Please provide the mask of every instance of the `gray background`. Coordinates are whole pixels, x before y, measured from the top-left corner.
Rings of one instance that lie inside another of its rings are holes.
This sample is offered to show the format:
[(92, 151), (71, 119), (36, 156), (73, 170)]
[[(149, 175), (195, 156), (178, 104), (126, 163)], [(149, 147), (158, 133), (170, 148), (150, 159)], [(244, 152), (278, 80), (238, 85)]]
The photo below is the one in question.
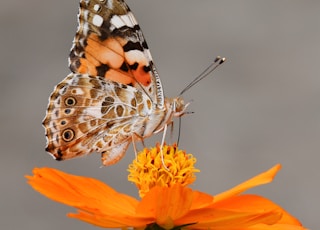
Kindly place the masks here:
[[(320, 229), (319, 177), (320, 123), (320, 79), (319, 74), (320, 58), (320, 1), (232, 1), (192, 0), (159, 1), (127, 0), (144, 32), (160, 74), (167, 96), (175, 96), (202, 70), (218, 55), (226, 56), (228, 60), (223, 66), (184, 95), (186, 100), (194, 100), (189, 110), (196, 112), (183, 118), (180, 147), (198, 156), (198, 167), (202, 171), (193, 187), (211, 194), (215, 194), (231, 187), (278, 163), (283, 164), (283, 169), (272, 184), (249, 191), (266, 196), (282, 206), (299, 219), (310, 229)], [(0, 210), (0, 229), (71, 229), (96, 229), (91, 226), (76, 220), (67, 218), (65, 214), (73, 209), (51, 201), (32, 190), (25, 182), (24, 175), (30, 174), (33, 167), (48, 166), (58, 168), (71, 173), (99, 178), (120, 191), (136, 196), (135, 186), (126, 182), (126, 166), (135, 157), (131, 147), (127, 153), (125, 159), (115, 166), (100, 168), (100, 159), (97, 153), (85, 158), (62, 162), (57, 162), (44, 152), (45, 141), (44, 132), (41, 122), (45, 114), (48, 98), (54, 86), (68, 74), (67, 57), (76, 29), (77, 0), (10, 0), (2, 0), (0, 4), (1, 35), (0, 40), (1, 57), (0, 66), (1, 71), (0, 98), (1, 151), (0, 172), (1, 187)], [(150, 146), (161, 139), (161, 134), (147, 140), (146, 144)], [(167, 139), (170, 143), (170, 134)]]

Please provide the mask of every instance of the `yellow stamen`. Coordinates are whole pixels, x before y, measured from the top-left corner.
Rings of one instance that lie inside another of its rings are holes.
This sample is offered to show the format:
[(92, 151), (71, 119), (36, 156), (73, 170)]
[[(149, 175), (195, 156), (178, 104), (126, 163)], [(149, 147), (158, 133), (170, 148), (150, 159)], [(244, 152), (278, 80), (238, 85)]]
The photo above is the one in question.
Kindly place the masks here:
[(140, 152), (139, 152), (137, 157), (129, 167), (128, 171), (130, 172), (128, 179), (129, 181), (134, 182), (139, 190), (140, 197), (143, 197), (153, 186), (170, 187), (177, 183), (186, 186), (192, 183), (196, 178), (194, 173), (201, 171), (193, 167), (196, 161), (192, 154), (186, 154), (186, 152), (178, 149), (176, 145), (170, 146), (164, 145), (162, 149), (164, 160), (165, 165), (169, 170), (164, 167), (161, 158), (161, 153), (160, 146), (158, 145), (155, 147), (150, 149), (146, 148)]

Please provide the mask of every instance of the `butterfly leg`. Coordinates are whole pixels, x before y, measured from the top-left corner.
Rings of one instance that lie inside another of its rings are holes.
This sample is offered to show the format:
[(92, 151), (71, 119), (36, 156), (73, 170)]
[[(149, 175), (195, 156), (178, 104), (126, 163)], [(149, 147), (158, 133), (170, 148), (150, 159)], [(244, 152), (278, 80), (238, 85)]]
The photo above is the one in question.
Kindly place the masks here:
[(172, 120), (168, 125), (172, 126), (171, 127), (170, 132), (170, 139), (172, 142), (173, 138), (174, 124), (174, 123)]
[(137, 159), (137, 151), (136, 144), (135, 140), (139, 140), (141, 141), (144, 148), (145, 148), (144, 138), (138, 134), (137, 133), (133, 133), (132, 138), (132, 142), (135, 154), (135, 159)]
[(135, 140), (135, 136), (137, 136), (137, 135), (135, 132), (132, 136), (132, 142), (135, 155), (135, 159), (137, 160), (137, 150)]
[(144, 139), (141, 139), (141, 142), (143, 146), (143, 148), (146, 148), (144, 141)]

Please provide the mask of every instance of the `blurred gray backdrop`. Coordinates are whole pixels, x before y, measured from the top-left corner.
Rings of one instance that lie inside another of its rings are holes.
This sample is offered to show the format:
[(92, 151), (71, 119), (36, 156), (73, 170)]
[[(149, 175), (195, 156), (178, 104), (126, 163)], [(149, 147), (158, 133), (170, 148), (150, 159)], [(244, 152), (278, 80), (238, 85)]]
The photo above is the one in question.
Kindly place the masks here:
[[(319, 229), (320, 195), (320, 100), (320, 1), (263, 1), (163, 0), (127, 0), (144, 32), (160, 74), (167, 97), (175, 96), (218, 55), (227, 57), (227, 62), (207, 78), (194, 87), (184, 95), (186, 101), (194, 100), (188, 110), (196, 112), (183, 118), (180, 147), (197, 156), (198, 166), (201, 170), (193, 187), (211, 194), (219, 193), (269, 168), (279, 162), (284, 166), (273, 183), (250, 191), (270, 198), (301, 220), (303, 224), (311, 229)], [(50, 166), (71, 173), (88, 176), (100, 179), (122, 192), (137, 196), (137, 191), (131, 183), (125, 183), (127, 177), (126, 166), (135, 157), (131, 147), (122, 161), (115, 166), (100, 168), (100, 155), (93, 154), (85, 158), (62, 162), (55, 162), (44, 150), (45, 143), (44, 130), (40, 123), (44, 117), (49, 95), (55, 85), (68, 74), (67, 59), (77, 25), (78, 0), (2, 0), (0, 4), (0, 16), (1, 30), (0, 43), (1, 55), (0, 114), (1, 136), (0, 140), (1, 152), (0, 170), (1, 186), (0, 211), (0, 229), (44, 229), (48, 230), (65, 229), (97, 229), (90, 225), (64, 216), (73, 209), (49, 200), (31, 189), (25, 182), (24, 175), (30, 174), (33, 167)], [(146, 141), (147, 147), (162, 139), (160, 134)], [(170, 134), (166, 139), (170, 143)]]

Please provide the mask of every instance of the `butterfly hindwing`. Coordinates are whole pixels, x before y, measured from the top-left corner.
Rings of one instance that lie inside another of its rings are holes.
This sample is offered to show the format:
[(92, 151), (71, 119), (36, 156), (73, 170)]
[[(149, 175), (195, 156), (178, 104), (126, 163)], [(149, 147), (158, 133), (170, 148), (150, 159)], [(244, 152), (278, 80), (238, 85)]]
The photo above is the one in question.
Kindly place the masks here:
[(46, 133), (48, 140), (47, 151), (51, 152), (57, 160), (68, 159), (87, 154), (94, 151), (113, 155), (112, 151), (117, 152), (123, 149), (122, 156), (131, 140), (133, 132), (141, 136), (144, 131), (143, 125), (131, 125), (134, 124), (143, 124), (146, 119), (146, 114), (150, 113), (151, 109), (150, 104), (150, 99), (133, 87), (108, 81), (103, 78), (84, 74), (71, 74), (57, 85), (51, 96), (46, 118), (43, 123), (46, 129)]

